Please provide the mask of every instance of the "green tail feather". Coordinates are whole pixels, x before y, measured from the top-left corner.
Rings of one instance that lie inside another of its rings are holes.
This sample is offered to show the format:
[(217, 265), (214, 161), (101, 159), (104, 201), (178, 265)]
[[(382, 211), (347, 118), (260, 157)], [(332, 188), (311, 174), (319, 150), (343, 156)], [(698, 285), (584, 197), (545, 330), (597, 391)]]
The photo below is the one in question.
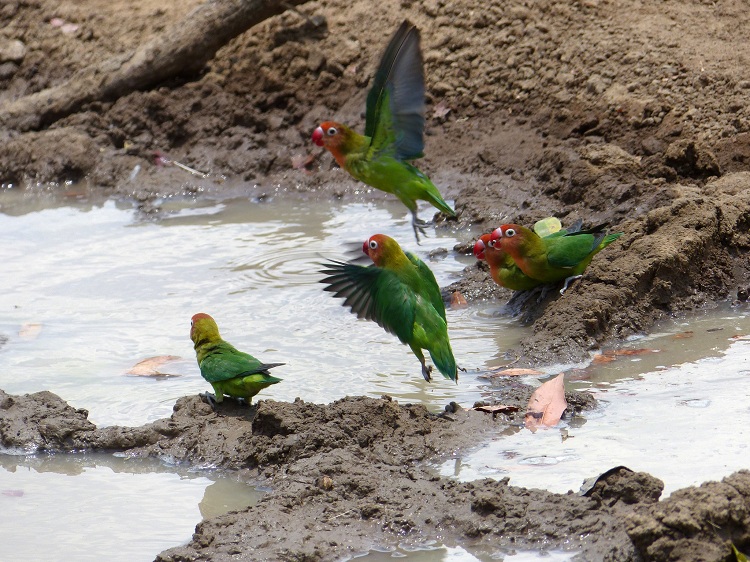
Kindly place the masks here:
[(458, 380), (458, 371), (457, 366), (450, 344), (446, 342), (446, 344), (438, 346), (434, 349), (428, 350), (434, 364), (444, 377), (457, 382)]

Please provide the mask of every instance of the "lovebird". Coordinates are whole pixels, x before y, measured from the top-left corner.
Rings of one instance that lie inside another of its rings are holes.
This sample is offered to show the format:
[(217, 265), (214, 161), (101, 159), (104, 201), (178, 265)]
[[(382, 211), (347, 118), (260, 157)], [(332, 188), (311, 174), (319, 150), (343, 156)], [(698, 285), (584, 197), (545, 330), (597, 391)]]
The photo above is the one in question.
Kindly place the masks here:
[(359, 265), (353, 262), (329, 261), (321, 272), (328, 276), (320, 281), (327, 285), (324, 289), (345, 300), (343, 304), (359, 317), (375, 321), (388, 332), (397, 336), (401, 342), (409, 346), (420, 362), (422, 375), (427, 382), (431, 381), (432, 367), (426, 365), (423, 349), (427, 350), (435, 365), (445, 378), (458, 382), (458, 369), (449, 340), (444, 302), (433, 273), (425, 263), (412, 253), (404, 252), (393, 238), (377, 233), (363, 243), (363, 251), (374, 263), (368, 266)]
[(365, 135), (360, 135), (345, 125), (332, 121), (323, 122), (313, 131), (312, 138), (314, 143), (327, 149), (341, 167), (356, 179), (370, 186), (395, 195), (410, 210), (415, 235), (419, 244), (419, 233), (425, 234), (425, 227), (431, 224), (417, 218), (417, 200), (425, 200), (448, 216), (456, 216), (455, 212), (445, 201), (436, 187), (426, 175), (408, 162), (423, 156), (425, 119), (425, 89), (419, 31), (412, 23), (404, 21), (391, 40), (382, 57), (366, 101)]
[(490, 244), (509, 254), (518, 266), (527, 276), (547, 284), (566, 279), (561, 294), (565, 291), (570, 281), (580, 277), (591, 261), (594, 255), (621, 236), (621, 232), (608, 234), (602, 231), (603, 225), (594, 229), (568, 233), (561, 236), (550, 236), (544, 239), (528, 228), (515, 224), (505, 224), (493, 231), (490, 238)]
[[(512, 257), (499, 247), (490, 244), (491, 232), (483, 235), (475, 242), (473, 249), (474, 256), (478, 259), (487, 261), (489, 266), (492, 279), (499, 285), (514, 291), (527, 291), (544, 283), (540, 280), (534, 279), (527, 276), (516, 264)], [(534, 232), (544, 238), (551, 236), (561, 236), (569, 231), (562, 230), (560, 220), (554, 217), (549, 217), (536, 222), (534, 226)], [(573, 226), (576, 230), (580, 229), (580, 221)]]
[(263, 389), (282, 380), (269, 374), (269, 370), (285, 363), (264, 364), (251, 355), (240, 351), (221, 338), (217, 324), (209, 314), (199, 313), (192, 316), (191, 323), (190, 336), (193, 343), (202, 377), (212, 385), (215, 394), (206, 393), (201, 395), (215, 408), (216, 403), (221, 403), (225, 395), (250, 403), (251, 399)]

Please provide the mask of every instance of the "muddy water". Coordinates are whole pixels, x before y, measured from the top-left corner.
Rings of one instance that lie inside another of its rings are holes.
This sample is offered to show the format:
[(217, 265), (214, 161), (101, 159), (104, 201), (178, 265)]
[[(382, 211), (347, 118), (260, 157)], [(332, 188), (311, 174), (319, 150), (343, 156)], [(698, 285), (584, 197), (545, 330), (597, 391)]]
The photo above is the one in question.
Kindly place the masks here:
[(201, 520), (255, 504), (262, 493), (232, 478), (186, 471), (149, 460), (117, 458), (110, 455), (63, 455), (27, 458), (0, 454), (0, 528), (4, 529), (3, 550), (6, 557), (11, 551), (13, 560), (64, 560), (92, 561), (107, 560), (128, 562), (152, 560), (157, 552), (189, 540), (195, 525)]
[[(359, 249), (365, 237), (378, 232), (389, 234), (430, 263), (441, 286), (452, 282), (472, 258), (457, 259), (452, 251), (429, 257), (431, 250), (451, 249), (459, 238), (471, 235), (440, 229), (416, 247), (406, 211), (397, 204), (349, 204), (258, 202), (245, 198), (199, 203), (187, 199), (161, 202), (161, 212), (145, 220), (129, 206), (112, 202), (67, 204), (56, 207), (7, 192), (0, 195), (0, 238), (7, 286), (0, 296), (0, 333), (9, 340), (0, 348), (0, 388), (15, 394), (50, 389), (75, 406), (89, 409), (91, 420), (100, 425), (136, 425), (168, 415), (176, 398), (208, 390), (207, 384), (200, 378), (188, 334), (191, 315), (200, 311), (214, 315), (226, 340), (268, 362), (286, 362), (273, 373), (285, 380), (262, 394), (275, 399), (326, 402), (348, 395), (380, 395), (386, 393), (405, 401), (418, 401), (438, 410), (450, 399), (470, 404), (477, 394), (476, 372), (518, 340), (523, 331), (515, 322), (497, 316), (497, 305), (448, 312), (452, 342), (461, 366), (468, 369), (458, 386), (440, 377), (430, 385), (420, 377), (419, 364), (409, 350), (375, 324), (359, 320), (320, 287), (319, 264), (324, 257), (342, 258), (352, 243)], [(154, 378), (126, 376), (127, 371), (144, 358), (168, 355), (181, 358), (159, 368), (167, 377)]]
[(410, 562), (491, 562), (495, 561), (508, 562), (564, 562), (569, 560), (576, 554), (559, 551), (540, 550), (534, 551), (521, 551), (512, 548), (492, 549), (481, 547), (470, 552), (459, 546), (453, 547), (430, 543), (418, 548), (403, 546), (371, 552), (355, 559), (362, 562), (387, 562), (396, 559), (404, 559)]
[(583, 480), (618, 465), (653, 474), (665, 481), (665, 495), (678, 488), (720, 478), (748, 466), (750, 410), (745, 399), (750, 371), (750, 320), (747, 307), (737, 309), (723, 308), (701, 314), (690, 319), (663, 323), (653, 335), (633, 339), (621, 347), (624, 353), (611, 362), (593, 364), (584, 369), (549, 369), (553, 372), (566, 371), (567, 387), (588, 390), (596, 396), (600, 407), (563, 423), (555, 428), (532, 433), (524, 428), (512, 428), (499, 439), (466, 456), (443, 464), (440, 469), (443, 475), (469, 480), (485, 477), (509, 477), (512, 485), (541, 488), (559, 492), (578, 491)]

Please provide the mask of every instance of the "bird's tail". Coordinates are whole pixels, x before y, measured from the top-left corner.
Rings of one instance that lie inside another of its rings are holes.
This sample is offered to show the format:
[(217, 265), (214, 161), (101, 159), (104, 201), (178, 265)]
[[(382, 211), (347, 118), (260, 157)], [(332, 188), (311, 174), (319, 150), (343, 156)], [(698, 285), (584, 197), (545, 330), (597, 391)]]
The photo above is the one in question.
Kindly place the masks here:
[(456, 216), (456, 212), (442, 198), (439, 193), (432, 194), (428, 192), (426, 195), (426, 200), (439, 210), (449, 216), (454, 217)]
[(624, 234), (621, 232), (617, 232), (615, 233), (610, 233), (603, 237), (603, 238), (597, 247), (597, 251), (601, 250)]
[(433, 362), (437, 368), (443, 375), (445, 377), (453, 381), (458, 382), (458, 368), (449, 342), (445, 341), (428, 350)]

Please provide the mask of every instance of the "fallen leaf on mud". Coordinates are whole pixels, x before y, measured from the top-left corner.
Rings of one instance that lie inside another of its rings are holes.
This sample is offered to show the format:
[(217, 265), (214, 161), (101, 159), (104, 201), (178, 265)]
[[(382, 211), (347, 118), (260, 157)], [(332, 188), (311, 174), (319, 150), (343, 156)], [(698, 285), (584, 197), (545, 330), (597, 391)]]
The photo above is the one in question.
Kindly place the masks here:
[(661, 352), (657, 349), (640, 348), (636, 349), (628, 349), (606, 350), (602, 351), (601, 354), (595, 355), (592, 360), (592, 363), (597, 364), (609, 363), (610, 362), (615, 361), (618, 356), (631, 356)]
[(42, 330), (42, 323), (25, 323), (20, 327), (19, 332), (19, 336), (24, 339), (28, 340), (32, 340), (38, 337)]
[(451, 108), (443, 101), (440, 101), (433, 109), (433, 117), (440, 119), (444, 118), (451, 112)]
[(735, 340), (750, 340), (750, 335), (746, 335), (739, 334), (735, 335), (728, 339)]
[(479, 406), (472, 408), (474, 410), (492, 414), (501, 413), (511, 413), (516, 412), (520, 409), (517, 406), (498, 404), (496, 405), (487, 405)]
[(737, 562), (748, 562), (748, 557), (742, 553), (736, 548), (734, 544), (732, 544), (732, 550)]
[(464, 308), (468, 305), (467, 301), (463, 295), (458, 291), (454, 291), (451, 296), (451, 300), (450, 304), (451, 308)]
[(294, 169), (309, 170), (311, 165), (315, 162), (316, 156), (312, 154), (306, 154), (304, 155), (296, 155), (292, 156), (291, 161), (292, 166)]
[(525, 426), (533, 432), (540, 426), (551, 427), (555, 426), (560, 420), (563, 413), (567, 407), (567, 403), (565, 399), (564, 378), (564, 372), (553, 379), (544, 383), (534, 391), (530, 399), (525, 416)]
[(161, 366), (169, 362), (181, 359), (179, 356), (166, 355), (164, 356), (158, 356), (145, 359), (133, 366), (126, 374), (135, 376), (156, 377), (176, 377), (181, 375), (166, 373), (159, 370)]
[(684, 331), (686, 332), (681, 332), (673, 335), (671, 339), (685, 339), (692, 338), (695, 332), (691, 331)]
[(543, 375), (547, 373), (545, 373), (534, 369), (526, 368), (509, 368), (498, 370), (493, 372), (490, 376), (492, 378), (499, 376), (512, 376), (535, 375)]

